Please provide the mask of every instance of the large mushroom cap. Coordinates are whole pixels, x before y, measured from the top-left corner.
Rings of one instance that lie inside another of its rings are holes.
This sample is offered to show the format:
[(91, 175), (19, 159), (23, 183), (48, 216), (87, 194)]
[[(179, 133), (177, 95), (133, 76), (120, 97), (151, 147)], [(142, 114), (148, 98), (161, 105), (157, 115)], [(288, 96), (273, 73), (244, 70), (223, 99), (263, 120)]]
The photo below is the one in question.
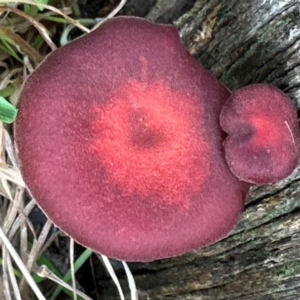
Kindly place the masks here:
[(223, 130), (229, 134), (224, 143), (225, 154), (228, 165), (235, 176), (244, 181), (257, 184), (267, 184), (275, 182), (284, 178), (291, 174), (298, 162), (299, 156), (299, 133), (297, 119), (297, 112), (291, 101), (285, 94), (275, 87), (265, 84), (253, 84), (245, 87), (232, 94), (223, 107), (220, 119)]
[(21, 93), (19, 113), (15, 128), (17, 152), (23, 177), (29, 189), (41, 208), (55, 224), (81, 244), (108, 256), (129, 261), (146, 261), (178, 255), (212, 243), (228, 235), (236, 223), (243, 209), (245, 196), (249, 186), (238, 181), (229, 170), (222, 156), (222, 134), (219, 124), (219, 116), (222, 106), (231, 93), (204, 69), (184, 48), (174, 27), (156, 24), (137, 18), (119, 17), (107, 22), (94, 32), (52, 53), (26, 82)]

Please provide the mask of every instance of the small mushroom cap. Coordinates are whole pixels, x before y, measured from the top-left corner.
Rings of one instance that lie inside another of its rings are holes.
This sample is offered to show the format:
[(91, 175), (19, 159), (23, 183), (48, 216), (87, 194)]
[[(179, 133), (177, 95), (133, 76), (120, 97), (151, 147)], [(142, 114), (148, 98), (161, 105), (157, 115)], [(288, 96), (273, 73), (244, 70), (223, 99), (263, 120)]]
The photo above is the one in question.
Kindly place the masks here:
[(250, 183), (259, 184), (267, 184), (275, 182), (284, 178), (291, 174), (298, 162), (299, 156), (299, 134), (297, 120), (297, 112), (292, 102), (285, 94), (275, 87), (265, 84), (254, 84), (243, 88), (234, 93), (227, 101), (222, 110), (220, 118), (221, 126), (228, 135), (224, 143), (225, 154), (227, 162), (233, 174), (239, 179)]
[(139, 18), (118, 17), (108, 21), (92, 33), (52, 53), (28, 79), (23, 88), (20, 99), (19, 113), (15, 128), (17, 152), (22, 174), (29, 189), (41, 208), (55, 224), (81, 244), (110, 257), (130, 261), (147, 261), (174, 256), (211, 244), (228, 235), (240, 217), (249, 185), (242, 183), (232, 175), (222, 155), (222, 133), (219, 123), (219, 116), (222, 106), (231, 93), (197, 62), (184, 48), (174, 26), (158, 25)]

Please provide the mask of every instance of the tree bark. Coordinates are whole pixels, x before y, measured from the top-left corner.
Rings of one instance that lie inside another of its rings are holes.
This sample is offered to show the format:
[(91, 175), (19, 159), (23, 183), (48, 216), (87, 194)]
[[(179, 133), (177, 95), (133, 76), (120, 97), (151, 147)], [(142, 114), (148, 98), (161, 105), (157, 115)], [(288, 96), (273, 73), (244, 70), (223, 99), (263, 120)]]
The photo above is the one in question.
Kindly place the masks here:
[[(195, 299), (201, 300), (230, 299), (248, 300), (300, 299), (300, 169), (298, 168), (289, 178), (273, 185), (262, 187), (253, 187), (249, 193), (244, 214), (238, 225), (229, 237), (209, 247), (180, 257), (143, 264), (130, 264), (141, 299), (178, 299), (182, 300)], [(146, 16), (155, 21), (167, 22), (172, 21), (178, 29), (184, 43), (191, 53), (209, 70), (232, 90), (253, 83), (267, 82), (273, 84), (286, 92), (298, 108), (300, 104), (300, 2), (292, 0), (264, 0), (241, 1), (235, 0), (163, 1), (157, 0)], [(110, 279), (101, 279), (103, 299), (117, 299), (116, 289)], [(120, 273), (122, 286), (128, 290), (126, 279)]]

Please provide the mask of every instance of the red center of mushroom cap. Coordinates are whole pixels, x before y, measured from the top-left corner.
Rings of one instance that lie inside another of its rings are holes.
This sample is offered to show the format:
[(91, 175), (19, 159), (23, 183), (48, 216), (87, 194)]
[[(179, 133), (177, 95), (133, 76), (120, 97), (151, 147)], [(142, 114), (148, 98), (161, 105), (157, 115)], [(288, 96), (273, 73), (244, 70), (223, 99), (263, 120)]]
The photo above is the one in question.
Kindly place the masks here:
[(17, 152), (23, 177), (30, 191), (40, 206), (53, 222), (80, 243), (98, 252), (112, 257), (129, 261), (146, 261), (178, 255), (213, 243), (229, 234), (241, 214), (249, 185), (241, 182), (230, 172), (222, 154), (222, 131), (219, 124), (219, 115), (224, 102), (230, 95), (229, 91), (198, 63), (184, 48), (174, 27), (154, 24), (143, 19), (120, 17), (108, 21), (89, 35), (53, 52), (27, 80), (21, 93), (19, 113), (15, 128)]
[(243, 88), (234, 93), (224, 106), (221, 115), (221, 122), (222, 128), (229, 134), (224, 145), (226, 153), (226, 159), (231, 170), (239, 179), (252, 183), (261, 184), (266, 184), (274, 182), (284, 178), (290, 174), (297, 165), (299, 154), (299, 136), (296, 110), (291, 101), (288, 97), (275, 87), (264, 84), (257, 84)]
[(138, 194), (142, 197), (158, 196), (160, 200), (169, 203), (176, 203), (188, 209), (190, 200), (189, 196), (198, 191), (205, 180), (209, 177), (210, 169), (209, 143), (205, 139), (205, 127), (203, 123), (203, 108), (199, 103), (198, 99), (194, 99), (179, 92), (172, 92), (166, 84), (160, 83), (149, 84), (135, 81), (131, 81), (110, 98), (110, 102), (100, 107), (95, 107), (98, 115), (93, 126), (95, 135), (100, 134), (100, 138), (96, 140), (90, 147), (91, 151), (95, 152), (112, 181), (121, 189), (124, 195), (129, 196)]
[[(262, 116), (261, 115), (257, 116), (254, 114), (248, 118), (250, 126), (254, 129), (253, 143), (254, 147), (261, 147), (265, 148), (267, 152), (272, 151), (267, 149), (276, 147), (276, 145), (280, 144), (282, 137), (282, 126), (277, 126), (280, 124), (276, 124), (268, 115)], [(285, 130), (288, 130), (287, 126)]]

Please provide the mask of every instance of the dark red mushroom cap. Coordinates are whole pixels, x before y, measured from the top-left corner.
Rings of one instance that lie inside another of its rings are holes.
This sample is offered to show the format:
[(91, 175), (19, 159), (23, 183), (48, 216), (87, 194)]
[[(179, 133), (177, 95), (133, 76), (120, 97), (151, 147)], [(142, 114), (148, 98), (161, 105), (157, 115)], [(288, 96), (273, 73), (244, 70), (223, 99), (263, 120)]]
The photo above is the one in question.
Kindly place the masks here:
[(265, 84), (255, 84), (240, 89), (229, 98), (223, 108), (221, 115), (221, 125), (224, 131), (229, 134), (224, 144), (226, 160), (233, 174), (241, 180), (257, 184), (268, 184), (282, 179), (290, 175), (297, 165), (299, 156), (299, 134), (297, 120), (297, 112), (292, 102), (285, 94), (275, 87)]
[(19, 113), (15, 128), (17, 152), (23, 177), (30, 191), (42, 209), (54, 223), (80, 243), (98, 252), (112, 257), (129, 261), (148, 261), (178, 255), (213, 243), (229, 234), (241, 214), (249, 185), (242, 183), (232, 175), (222, 155), (222, 133), (219, 123), (220, 110), (231, 93), (208, 72), (184, 49), (177, 32), (173, 26), (159, 25), (137, 18), (120, 17), (108, 21), (92, 33), (52, 53), (28, 79), (23, 88), (20, 99)]

